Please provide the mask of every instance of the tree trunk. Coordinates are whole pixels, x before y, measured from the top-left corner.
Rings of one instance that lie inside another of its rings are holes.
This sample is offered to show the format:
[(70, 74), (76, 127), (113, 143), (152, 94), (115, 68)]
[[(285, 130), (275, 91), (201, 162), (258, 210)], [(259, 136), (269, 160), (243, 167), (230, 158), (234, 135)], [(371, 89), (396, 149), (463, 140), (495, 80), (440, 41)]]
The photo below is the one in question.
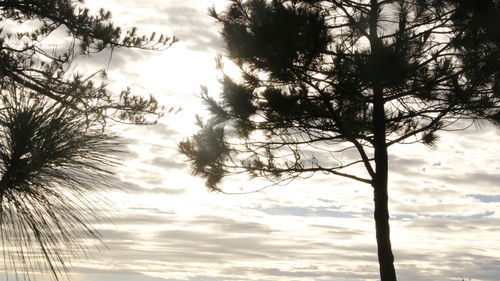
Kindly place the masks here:
[[(373, 184), (374, 192), (374, 201), (375, 207), (374, 216), (376, 228), (376, 234), (378, 254), (378, 260), (379, 262), (381, 281), (396, 281), (396, 274), (394, 264), (394, 259), (391, 246), (390, 235), (388, 204), (387, 175), (387, 160), (383, 164), (383, 160), (376, 161), (377, 168), (376, 177)], [(386, 149), (380, 154), (385, 154), (387, 157), (387, 151)], [(380, 169), (379, 166), (383, 166)]]
[(378, 36), (377, 32), (378, 26), (378, 18), (380, 10), (380, 5), (378, 0), (370, 0), (369, 31), (369, 38), (371, 50), (372, 73), (373, 107), (373, 127), (374, 141), (375, 175), (372, 179), (372, 184), (374, 191), (374, 216), (376, 228), (376, 234), (379, 266), (381, 281), (397, 281), (390, 239), (390, 234), (388, 204), (388, 157), (386, 139), (386, 125), (384, 93), (380, 79), (380, 75), (384, 70), (378, 68), (383, 64), (380, 64), (380, 58), (382, 47), (382, 42)]
[(374, 87), (374, 98), (373, 119), (375, 163), (376, 167), (375, 176), (372, 185), (374, 189), (374, 203), (375, 207), (374, 216), (376, 228), (376, 235), (378, 251), (378, 257), (380, 269), (381, 281), (397, 281), (394, 265), (394, 259), (390, 239), (389, 213), (388, 208), (388, 157), (385, 132), (385, 112), (384, 107), (383, 92), (380, 87)]

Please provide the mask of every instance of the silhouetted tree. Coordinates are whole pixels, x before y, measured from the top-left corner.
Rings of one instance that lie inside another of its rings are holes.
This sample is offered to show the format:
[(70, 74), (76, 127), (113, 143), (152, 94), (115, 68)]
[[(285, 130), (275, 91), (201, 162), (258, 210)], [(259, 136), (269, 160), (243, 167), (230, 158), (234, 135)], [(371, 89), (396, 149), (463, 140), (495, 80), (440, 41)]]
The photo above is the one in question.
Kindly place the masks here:
[[(34, 277), (35, 269), (49, 270), (57, 280), (61, 273), (68, 272), (67, 266), (71, 257), (84, 255), (86, 240), (100, 238), (88, 220), (100, 217), (103, 206), (91, 197), (110, 184), (108, 166), (118, 160), (109, 155), (117, 151), (118, 140), (106, 130), (106, 125), (110, 120), (134, 124), (152, 124), (163, 112), (154, 98), (137, 96), (126, 90), (114, 95), (106, 90), (106, 86), (99, 77), (105, 71), (99, 71), (89, 76), (84, 76), (73, 70), (76, 57), (119, 47), (155, 50), (166, 48), (176, 40), (165, 36), (137, 36), (134, 29), (124, 32), (112, 23), (110, 13), (101, 9), (96, 15), (84, 8), (81, 1), (69, 0), (1, 0), (0, 5), (0, 97), (0, 231), (5, 268), (28, 278)], [(63, 46), (70, 39), (67, 48), (54, 49), (42, 43), (57, 30), (65, 30), (68, 37), (57, 42)]]
[[(180, 144), (180, 150), (190, 159), (194, 174), (206, 177), (208, 189), (222, 191), (218, 185), (225, 176), (242, 172), (276, 181), (295, 178), (303, 173), (328, 173), (372, 185), (374, 193), (376, 234), (381, 280), (396, 281), (390, 238), (388, 203), (388, 148), (395, 144), (420, 142), (434, 147), (437, 139), (436, 132), (455, 124), (459, 120), (488, 120), (500, 124), (500, 55), (499, 51), (500, 29), (500, 1), (394, 0), (329, 1), (273, 0), (233, 0), (222, 14), (211, 8), (210, 13), (221, 25), (221, 33), (227, 44), (228, 57), (239, 66), (243, 77), (238, 80), (225, 76), (222, 80), (223, 89), (220, 102), (203, 93), (203, 97), (213, 117), (206, 123), (199, 119), (200, 132)], [(350, 149), (357, 151), (358, 159), (347, 162), (336, 156)], [(347, 168), (360, 165), (367, 171), (364, 175), (351, 174)], [(326, 151), (331, 158), (317, 157)]]

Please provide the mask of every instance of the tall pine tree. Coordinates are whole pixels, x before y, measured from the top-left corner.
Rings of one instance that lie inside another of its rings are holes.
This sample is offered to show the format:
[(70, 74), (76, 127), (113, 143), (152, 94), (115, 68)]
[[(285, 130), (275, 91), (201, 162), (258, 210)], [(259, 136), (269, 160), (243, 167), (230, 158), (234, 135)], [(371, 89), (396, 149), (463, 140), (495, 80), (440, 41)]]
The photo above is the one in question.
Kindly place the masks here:
[[(238, 81), (227, 76), (223, 79), (221, 99), (217, 101), (204, 93), (203, 98), (213, 116), (208, 122), (199, 121), (201, 131), (179, 145), (181, 151), (190, 159), (194, 174), (206, 177), (208, 189), (221, 192), (220, 183), (225, 176), (242, 172), (276, 181), (298, 177), (302, 173), (327, 173), (365, 183), (373, 188), (377, 247), (381, 281), (396, 281), (396, 275), (390, 237), (388, 202), (388, 150), (392, 145), (420, 142), (433, 147), (437, 144), (437, 132), (464, 120), (477, 121), (486, 120), (500, 125), (500, 28), (500, 2), (495, 0), (476, 1), (392, 0), (327, 1), (275, 0), (233, 0), (223, 12), (209, 11), (221, 26), (221, 33), (226, 42), (228, 57), (240, 67), (242, 76)], [(336, 154), (350, 149), (357, 152), (358, 159), (348, 162), (337, 161)], [(347, 173), (347, 167), (362, 166), (366, 172), (360, 175)], [(326, 150), (332, 157), (328, 160), (318, 156)]]

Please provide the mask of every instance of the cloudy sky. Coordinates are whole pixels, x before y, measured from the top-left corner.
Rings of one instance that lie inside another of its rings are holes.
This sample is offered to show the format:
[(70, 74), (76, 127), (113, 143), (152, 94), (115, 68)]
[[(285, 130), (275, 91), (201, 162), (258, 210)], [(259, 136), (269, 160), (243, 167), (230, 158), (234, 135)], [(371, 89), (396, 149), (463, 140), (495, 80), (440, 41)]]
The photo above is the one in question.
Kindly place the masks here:
[[(115, 50), (108, 67), (109, 54), (105, 53), (82, 59), (82, 63), (108, 69), (111, 89), (120, 89), (130, 86), (136, 93), (152, 93), (165, 105), (183, 108), (178, 114), (165, 116), (156, 126), (128, 128), (120, 131), (129, 152), (123, 155), (124, 164), (114, 169), (122, 190), (108, 193), (107, 197), (113, 202), (112, 223), (97, 223), (106, 247), (90, 252), (88, 258), (73, 262), (72, 281), (194, 281), (251, 280), (308, 281), (312, 280), (359, 281), (378, 280), (378, 270), (374, 229), (372, 192), (369, 186), (344, 179), (321, 175), (245, 195), (226, 195), (207, 192), (202, 180), (191, 176), (184, 157), (177, 152), (177, 143), (195, 132), (194, 116), (205, 112), (200, 102), (200, 85), (206, 85), (211, 95), (218, 95), (220, 74), (215, 70), (215, 57), (224, 53), (224, 45), (217, 32), (218, 28), (207, 14), (207, 8), (214, 5), (221, 9), (225, 4), (224, 0), (86, 0), (87, 5), (95, 9), (101, 7), (112, 11), (116, 23), (126, 28), (136, 26), (146, 34), (152, 31), (175, 35), (181, 40), (165, 52)], [(393, 247), (399, 279), (407, 281), (439, 280), (444, 281), (459, 280), (463, 277), (475, 280), (497, 280), (500, 275), (500, 181), (500, 130), (485, 125), (464, 131), (443, 133), (437, 151), (418, 145), (392, 147), (390, 151), (390, 206)], [(227, 181), (226, 186), (247, 191), (260, 188), (266, 183), (235, 178)]]

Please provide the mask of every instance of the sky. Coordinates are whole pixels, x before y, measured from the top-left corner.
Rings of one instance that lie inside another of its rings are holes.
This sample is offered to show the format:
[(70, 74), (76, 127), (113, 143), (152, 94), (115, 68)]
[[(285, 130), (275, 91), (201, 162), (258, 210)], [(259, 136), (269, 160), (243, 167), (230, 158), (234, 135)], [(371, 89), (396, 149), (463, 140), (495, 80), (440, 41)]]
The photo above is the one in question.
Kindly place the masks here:
[[(168, 114), (155, 126), (121, 128), (117, 132), (124, 140), (126, 153), (122, 154), (123, 164), (113, 168), (121, 190), (110, 191), (106, 195), (112, 206), (110, 223), (96, 222), (95, 227), (100, 231), (105, 246), (90, 251), (87, 258), (73, 261), (71, 279), (77, 281), (247, 281), (251, 280), (268, 281), (366, 281), (379, 280), (374, 228), (372, 190), (368, 185), (329, 175), (319, 175), (282, 186), (273, 186), (256, 193), (241, 195), (229, 195), (208, 192), (202, 179), (192, 176), (184, 158), (177, 150), (177, 144), (196, 132), (195, 115), (206, 116), (200, 97), (200, 86), (205, 85), (213, 97), (218, 95), (220, 74), (215, 68), (215, 57), (224, 54), (224, 44), (218, 33), (218, 26), (207, 14), (208, 7), (214, 6), (220, 10), (227, 2), (220, 0), (91, 0), (85, 4), (92, 9), (104, 8), (112, 12), (115, 23), (126, 29), (136, 25), (142, 33), (156, 32), (175, 35), (181, 40), (164, 52), (116, 49), (111, 56), (105, 52), (81, 59), (81, 65), (91, 68), (107, 68), (110, 89), (118, 90), (130, 86), (134, 92), (155, 95), (163, 105), (183, 109), (175, 114)], [(417, 144), (391, 146), (389, 185), (392, 242), (397, 273), (400, 280), (411, 281), (435, 280), (446, 281), (466, 279), (489, 281), (497, 280), (500, 275), (500, 181), (500, 130), (483, 124), (464, 131), (442, 133), (436, 150)], [(263, 181), (233, 178), (226, 181), (224, 186), (238, 190), (250, 191), (266, 185)], [(225, 72), (236, 73), (228, 61)]]

